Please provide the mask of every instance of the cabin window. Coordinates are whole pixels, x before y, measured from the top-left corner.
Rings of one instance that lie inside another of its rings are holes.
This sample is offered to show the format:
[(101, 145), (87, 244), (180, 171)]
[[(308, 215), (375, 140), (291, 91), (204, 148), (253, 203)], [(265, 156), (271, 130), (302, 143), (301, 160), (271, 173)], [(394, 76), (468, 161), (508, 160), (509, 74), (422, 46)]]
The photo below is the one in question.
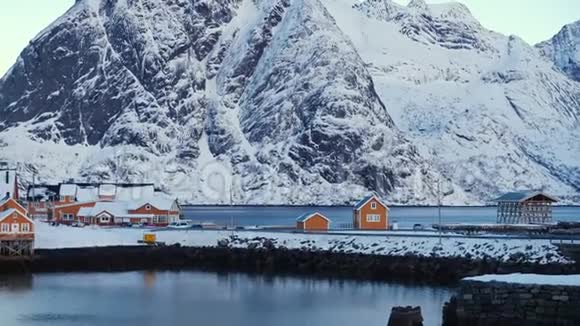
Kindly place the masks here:
[(74, 220), (74, 214), (63, 214), (63, 220), (68, 221), (70, 221)]
[(150, 209), (151, 211), (151, 205), (147, 205), (146, 204), (145, 209), (149, 211)]
[(8, 233), (10, 231), (10, 227), (9, 224), (5, 223), (2, 223), (1, 226), (1, 232), (6, 233)]
[(371, 205), (371, 209), (373, 209), (373, 210), (377, 208), (377, 206), (376, 202), (372, 202)]
[(369, 222), (380, 222), (381, 220), (380, 215), (376, 214), (368, 214), (366, 217), (366, 221)]
[(156, 216), (156, 217), (158, 221), (158, 223), (167, 223), (168, 221), (167, 217), (165, 216)]
[(27, 223), (22, 223), (20, 227), (22, 232), (26, 233), (30, 232), (30, 225)]
[(110, 218), (107, 216), (101, 216), (100, 218), (100, 222), (103, 223), (108, 223), (110, 222)]

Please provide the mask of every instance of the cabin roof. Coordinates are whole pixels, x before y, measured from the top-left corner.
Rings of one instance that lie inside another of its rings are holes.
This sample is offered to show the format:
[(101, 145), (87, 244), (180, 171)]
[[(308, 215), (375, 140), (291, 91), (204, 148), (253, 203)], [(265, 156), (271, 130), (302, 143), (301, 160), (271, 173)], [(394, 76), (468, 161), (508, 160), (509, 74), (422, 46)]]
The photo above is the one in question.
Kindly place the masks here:
[[(169, 211), (171, 210), (176, 200), (162, 193), (157, 193), (150, 198), (146, 198), (137, 200), (123, 201), (102, 201), (96, 202), (94, 206), (88, 207), (82, 207), (79, 211), (78, 216), (95, 216), (105, 211), (115, 216), (148, 216), (152, 214), (133, 214), (128, 212), (131, 210), (135, 210), (148, 204), (157, 209)], [(57, 207), (63, 207), (64, 205)]]
[(140, 208), (148, 204), (160, 210), (171, 210), (173, 206), (176, 202), (176, 200), (168, 195), (160, 192), (155, 192), (152, 196), (135, 200), (128, 200), (128, 208), (131, 210), (135, 210)]
[(365, 197), (356, 203), (354, 207), (355, 210), (359, 210), (364, 206), (372, 199), (374, 198), (375, 199), (382, 205), (389, 210), (388, 206), (384, 203), (381, 200), (376, 194), (372, 194)]
[(541, 191), (531, 190), (525, 190), (523, 191), (509, 192), (495, 199), (496, 202), (523, 202), (529, 199), (539, 195), (546, 197), (550, 202), (556, 202), (560, 201), (556, 198)]
[(7, 203), (7, 202), (12, 201), (15, 203), (21, 208), (27, 212), (29, 211), (24, 207), (16, 200), (10, 197), (6, 196), (4, 198), (0, 199), (0, 207)]
[(12, 198), (6, 195), (4, 197), (0, 199), (0, 206), (4, 205), (7, 202)]
[(312, 217), (316, 215), (318, 215), (320, 216), (328, 222), (330, 223), (330, 221), (325, 215), (318, 212), (308, 212), (310, 213), (305, 213), (299, 216), (296, 220), (298, 222), (305, 222)]
[(114, 216), (124, 216), (128, 215), (128, 207), (127, 209), (128, 204), (125, 202), (98, 202), (92, 207), (83, 207), (79, 210), (78, 215), (81, 216), (96, 216), (104, 212), (106, 212)]
[(0, 212), (0, 221), (4, 220), (6, 218), (14, 213), (16, 213), (28, 220), (30, 223), (34, 223), (29, 217), (19, 211), (15, 209), (8, 209), (8, 210)]

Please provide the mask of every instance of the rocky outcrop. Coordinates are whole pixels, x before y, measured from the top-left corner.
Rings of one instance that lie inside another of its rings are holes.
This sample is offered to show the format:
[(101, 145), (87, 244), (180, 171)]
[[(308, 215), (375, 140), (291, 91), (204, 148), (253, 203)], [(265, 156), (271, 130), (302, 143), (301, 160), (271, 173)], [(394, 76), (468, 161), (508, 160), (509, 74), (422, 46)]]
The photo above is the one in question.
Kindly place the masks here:
[[(338, 25), (354, 40), (355, 45), (368, 65), (377, 92), (387, 107), (395, 123), (422, 153), (431, 153), (435, 166), (448, 178), (459, 184), (464, 191), (478, 198), (493, 198), (488, 194), (505, 192), (505, 189), (534, 188), (550, 189), (569, 202), (574, 201), (579, 188), (578, 154), (566, 155), (579, 138), (580, 84), (563, 74), (539, 54), (537, 50), (516, 36), (507, 36), (488, 30), (479, 24), (464, 6), (457, 4), (432, 4), (424, 7), (419, 0), (406, 7), (396, 5), (390, 1), (366, 0), (354, 6), (367, 20), (340, 14), (343, 10), (335, 0), (325, 0), (337, 18)], [(362, 23), (351, 24), (353, 18)]]
[(576, 81), (580, 82), (580, 20), (571, 24), (566, 25), (551, 39), (540, 43), (536, 45), (543, 55), (555, 63), (554, 64), (571, 78)]
[[(35, 38), (0, 84), (0, 139), (7, 141), (7, 150), (29, 145), (38, 155), (25, 162), (23, 181), (36, 174), (36, 181), (56, 182), (73, 177), (91, 180), (145, 181), (158, 183), (187, 203), (223, 203), (232, 200), (240, 204), (315, 204), (349, 203), (373, 190), (386, 197), (394, 193), (398, 202), (431, 202), (435, 197), (433, 183), (440, 176), (395, 126), (386, 108), (377, 94), (371, 77), (357, 52), (320, 1), (286, 0), (263, 0), (177, 1), (149, 0), (136, 2), (79, 0), (70, 11)], [(1, 159), (15, 157), (3, 151)]]

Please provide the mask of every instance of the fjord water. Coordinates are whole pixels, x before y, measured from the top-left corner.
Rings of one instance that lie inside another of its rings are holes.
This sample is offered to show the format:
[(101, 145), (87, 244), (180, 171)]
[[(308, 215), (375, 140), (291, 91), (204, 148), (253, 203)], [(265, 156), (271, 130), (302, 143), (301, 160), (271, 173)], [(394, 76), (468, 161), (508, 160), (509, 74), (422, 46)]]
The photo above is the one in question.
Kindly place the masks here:
[(382, 326), (386, 325), (390, 309), (394, 305), (421, 305), (426, 325), (440, 325), (443, 303), (451, 297), (452, 290), (445, 288), (380, 283), (283, 277), (254, 276), (242, 274), (225, 274), (194, 272), (130, 272), (126, 273), (89, 273), (32, 275), (26, 278), (3, 278), (0, 282), (0, 325), (12, 326), (31, 325), (72, 325), (103, 326), (116, 325), (133, 326), (161, 325), (294, 326), (298, 325), (311, 326)]
[[(235, 206), (231, 207), (223, 206), (188, 206), (183, 209), (185, 218), (200, 222), (211, 222), (222, 225), (227, 225), (231, 224), (244, 226), (261, 225), (293, 225), (297, 217), (304, 213), (318, 211), (329, 217), (332, 222), (331, 227), (337, 227), (352, 222), (352, 207), (339, 206), (331, 207), (325, 206), (321, 207), (301, 206)], [(455, 223), (496, 223), (496, 207), (442, 207), (442, 223), (448, 224)], [(437, 223), (438, 217), (437, 207), (396, 207), (391, 207), (389, 211), (391, 222), (395, 221), (402, 227), (409, 227), (415, 224), (429, 225)], [(558, 206), (553, 208), (553, 217), (555, 221), (580, 221), (580, 206)]]

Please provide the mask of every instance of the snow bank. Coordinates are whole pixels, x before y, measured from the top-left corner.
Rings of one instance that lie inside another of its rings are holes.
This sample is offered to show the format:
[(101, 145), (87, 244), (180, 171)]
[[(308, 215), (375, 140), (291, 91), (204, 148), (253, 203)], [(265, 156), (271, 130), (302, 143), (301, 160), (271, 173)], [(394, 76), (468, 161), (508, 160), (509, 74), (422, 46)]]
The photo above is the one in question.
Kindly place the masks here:
[(580, 287), (580, 275), (553, 275), (531, 274), (526, 274), (517, 273), (513, 274), (498, 275), (493, 274), (464, 278), (464, 281), (494, 282), (502, 282), (516, 284), (541, 285), (564, 286), (576, 286)]
[(138, 240), (141, 240), (145, 231), (138, 229), (110, 229), (94, 227), (77, 228), (65, 226), (54, 227), (47, 224), (37, 222), (35, 225), (36, 229), (35, 248), (40, 249), (75, 248), (86, 247), (115, 246), (121, 246), (138, 245)]
[(158, 240), (169, 245), (176, 244), (195, 247), (215, 247), (219, 244), (237, 248), (258, 248), (269, 247), (345, 253), (399, 256), (444, 257), (460, 257), (470, 259), (494, 259), (502, 262), (547, 264), (554, 263), (567, 264), (574, 261), (560, 254), (557, 247), (547, 240), (529, 239), (497, 239), (444, 237), (439, 245), (438, 237), (408, 237), (404, 235), (367, 235), (363, 236), (351, 235), (311, 234), (253, 231), (176, 230), (157, 231), (138, 229), (125, 229), (117, 228), (111, 229), (87, 227), (77, 228), (63, 226), (53, 227), (43, 223), (38, 223), (35, 247), (40, 249), (130, 245), (137, 245), (145, 233), (155, 232)]

